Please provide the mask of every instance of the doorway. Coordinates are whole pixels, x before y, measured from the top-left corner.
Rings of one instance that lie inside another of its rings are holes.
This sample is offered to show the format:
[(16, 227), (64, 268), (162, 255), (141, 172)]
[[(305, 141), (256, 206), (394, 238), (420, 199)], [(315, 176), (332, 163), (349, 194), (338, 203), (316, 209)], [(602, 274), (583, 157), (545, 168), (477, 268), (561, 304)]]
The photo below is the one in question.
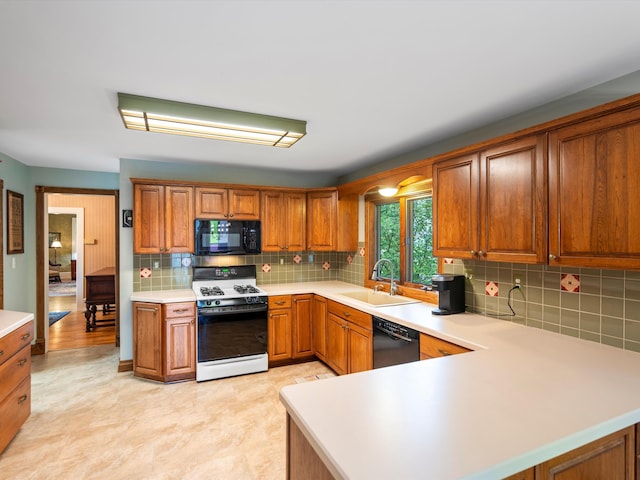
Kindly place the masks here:
[[(118, 211), (118, 192), (111, 190), (77, 189), (49, 187), (36, 187), (37, 271), (36, 346), (31, 350), (36, 354), (48, 351), (108, 344), (119, 345), (118, 262), (119, 258)], [(108, 267), (115, 270), (115, 286), (116, 302), (115, 307), (97, 313), (98, 318), (112, 321), (96, 323), (101, 327), (92, 327), (87, 331), (84, 300), (86, 289), (85, 275)]]

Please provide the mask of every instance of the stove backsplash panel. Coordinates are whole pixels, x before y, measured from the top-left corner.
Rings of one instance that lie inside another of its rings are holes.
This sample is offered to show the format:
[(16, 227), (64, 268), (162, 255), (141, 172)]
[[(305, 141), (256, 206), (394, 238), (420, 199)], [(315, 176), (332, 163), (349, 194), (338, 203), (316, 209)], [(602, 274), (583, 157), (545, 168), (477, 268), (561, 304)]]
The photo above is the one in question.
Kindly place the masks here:
[(180, 289), (191, 289), (192, 264), (204, 266), (256, 265), (256, 279), (258, 285), (302, 282), (339, 280), (358, 285), (364, 285), (364, 258), (360, 253), (363, 245), (359, 245), (358, 252), (307, 252), (263, 253), (259, 255), (226, 256), (195, 257), (190, 254), (147, 254), (133, 255), (133, 291), (150, 291)]

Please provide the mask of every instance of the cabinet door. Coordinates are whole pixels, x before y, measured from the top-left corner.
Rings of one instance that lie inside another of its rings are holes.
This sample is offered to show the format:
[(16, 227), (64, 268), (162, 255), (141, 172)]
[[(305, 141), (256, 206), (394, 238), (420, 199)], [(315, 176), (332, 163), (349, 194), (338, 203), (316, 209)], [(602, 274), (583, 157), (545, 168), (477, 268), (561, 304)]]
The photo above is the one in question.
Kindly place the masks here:
[(631, 480), (636, 478), (635, 471), (635, 450), (634, 425), (552, 459), (535, 467), (535, 480), (572, 480), (595, 479), (620, 480)]
[(270, 362), (289, 359), (292, 358), (292, 322), (291, 309), (269, 310), (268, 327), (268, 356)]
[(330, 312), (327, 318), (327, 344), (326, 359), (328, 364), (334, 371), (340, 375), (348, 373), (348, 363), (347, 359), (348, 351), (348, 339), (347, 322)]
[(476, 258), (478, 238), (479, 155), (476, 153), (434, 164), (433, 169), (433, 255), (439, 257), (450, 257), (468, 259)]
[(262, 251), (266, 252), (273, 251), (280, 252), (284, 247), (284, 193), (275, 191), (263, 191), (261, 194), (261, 231)]
[(326, 352), (327, 320), (328, 310), (327, 299), (318, 295), (314, 295), (313, 302), (313, 310), (312, 314), (313, 318), (313, 339), (315, 355), (322, 361), (326, 361)]
[(638, 172), (638, 162), (640, 158), (640, 109), (633, 109), (574, 125), (549, 133), (549, 265), (573, 265), (586, 267), (640, 269), (640, 178)]
[(373, 347), (372, 332), (352, 323), (349, 323), (348, 332), (348, 373), (354, 373), (373, 369), (373, 355), (372, 351)]
[(196, 361), (195, 332), (195, 321), (194, 317), (165, 318), (165, 380), (168, 381), (190, 379), (195, 378)]
[(228, 204), (227, 189), (215, 188), (197, 187), (195, 190), (195, 218), (202, 219), (225, 219), (228, 211)]
[(134, 375), (156, 380), (163, 381), (162, 333), (162, 320), (160, 304), (140, 302), (133, 302), (133, 365)]
[(547, 232), (546, 228), (547, 206), (547, 167), (545, 149), (545, 136), (539, 135), (490, 149), (481, 153), (480, 162), (480, 239), (478, 247), (478, 257), (486, 260), (519, 263), (547, 263)]
[(309, 357), (314, 355), (312, 315), (312, 303), (313, 295), (309, 294), (293, 295), (293, 349), (292, 354), (293, 358)]
[(156, 253), (160, 253), (164, 247), (164, 187), (157, 185), (148, 185), (134, 184), (134, 214), (133, 218), (134, 240), (134, 253), (139, 254)]
[(165, 187), (165, 207), (164, 212), (165, 226), (164, 253), (190, 253), (194, 251), (194, 220), (193, 187), (171, 186)]
[(255, 190), (232, 189), (228, 191), (229, 214), (229, 218), (239, 220), (260, 220), (260, 192)]
[(337, 216), (337, 191), (328, 191), (326, 192), (312, 192), (307, 195), (307, 238), (308, 250), (325, 251), (331, 251), (335, 250), (336, 242)]
[(288, 251), (306, 251), (306, 221), (307, 217), (306, 202), (306, 194), (302, 193), (286, 192), (284, 195), (284, 209), (286, 213), (286, 218), (283, 226), (285, 237), (285, 249)]

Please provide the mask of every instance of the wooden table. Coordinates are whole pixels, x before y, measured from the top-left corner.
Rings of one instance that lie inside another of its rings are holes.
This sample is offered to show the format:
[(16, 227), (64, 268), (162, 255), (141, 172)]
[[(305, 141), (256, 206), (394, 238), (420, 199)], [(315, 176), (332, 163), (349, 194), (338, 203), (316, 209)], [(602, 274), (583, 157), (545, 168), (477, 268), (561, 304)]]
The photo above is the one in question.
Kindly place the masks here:
[(96, 319), (97, 305), (102, 305), (103, 315), (113, 312), (115, 309), (116, 298), (115, 297), (115, 267), (107, 267), (85, 276), (86, 296), (85, 302), (86, 306), (85, 314), (86, 322), (86, 332), (90, 332), (93, 329), (100, 327), (115, 325), (115, 319), (111, 318), (107, 319)]

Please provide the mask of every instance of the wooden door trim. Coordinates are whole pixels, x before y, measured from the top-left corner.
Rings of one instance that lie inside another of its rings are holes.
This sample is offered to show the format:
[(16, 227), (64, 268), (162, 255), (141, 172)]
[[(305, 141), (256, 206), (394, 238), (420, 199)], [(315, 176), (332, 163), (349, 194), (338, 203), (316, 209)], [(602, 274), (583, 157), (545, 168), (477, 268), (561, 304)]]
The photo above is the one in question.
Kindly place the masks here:
[(37, 185), (35, 189), (36, 195), (36, 271), (36, 289), (35, 342), (31, 348), (33, 355), (45, 354), (45, 320), (48, 316), (45, 311), (45, 267), (44, 262), (47, 237), (44, 226), (45, 210), (45, 194), (54, 193), (73, 195), (101, 195), (114, 196), (115, 203), (114, 207), (115, 237), (115, 276), (116, 310), (115, 314), (116, 322), (116, 346), (120, 345), (120, 326), (119, 322), (120, 314), (119, 283), (119, 258), (120, 254), (119, 235), (119, 190), (95, 189), (45, 186)]

